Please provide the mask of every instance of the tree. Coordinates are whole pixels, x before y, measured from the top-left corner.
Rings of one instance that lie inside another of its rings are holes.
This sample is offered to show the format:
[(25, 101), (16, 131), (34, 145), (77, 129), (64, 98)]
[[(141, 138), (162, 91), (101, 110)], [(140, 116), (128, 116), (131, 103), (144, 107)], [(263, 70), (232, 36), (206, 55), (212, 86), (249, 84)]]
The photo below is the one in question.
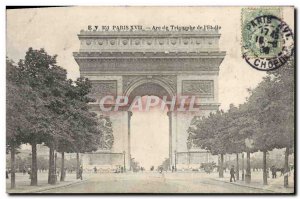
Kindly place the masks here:
[[(219, 110), (215, 114), (211, 114), (206, 118), (194, 117), (188, 130), (189, 135), (188, 140), (188, 147), (195, 145), (205, 149), (209, 150), (214, 154), (221, 154), (220, 171), (220, 177), (222, 177), (223, 153), (234, 153), (247, 152), (246, 182), (250, 184), (251, 178), (250, 157), (250, 153), (254, 152), (259, 150), (263, 152), (263, 174), (264, 184), (267, 184), (267, 174), (266, 170), (267, 156), (267, 152), (276, 148), (286, 148), (285, 159), (285, 172), (288, 172), (288, 159), (289, 151), (294, 145), (294, 62), (292, 58), (287, 65), (275, 71), (271, 71), (255, 89), (249, 90), (250, 96), (245, 103), (237, 107), (230, 105), (230, 109), (225, 113)], [(288, 186), (288, 178), (285, 174), (284, 186)]]
[[(241, 105), (238, 107), (231, 106), (228, 112), (230, 120), (229, 119), (228, 126), (229, 126), (227, 131), (229, 135), (231, 142), (227, 149), (229, 153), (237, 153), (245, 152), (247, 153), (246, 170), (246, 182), (250, 184), (251, 178), (250, 152), (251, 153), (258, 151), (253, 144), (253, 137), (255, 132), (259, 131), (259, 127), (257, 119), (254, 117), (252, 117), (252, 113), (247, 103)], [(238, 161), (238, 156), (237, 159)]]
[[(277, 70), (268, 73), (268, 74), (258, 86), (252, 91), (248, 101), (249, 106), (253, 113), (253, 117), (257, 118), (260, 122), (260, 131), (257, 131), (255, 138), (255, 144), (257, 148), (263, 152), (263, 161), (264, 165), (263, 170), (263, 174), (264, 184), (267, 184), (266, 161), (266, 157), (267, 151), (277, 148), (286, 148), (285, 167), (286, 173), (288, 170), (288, 161), (289, 149), (293, 148), (294, 140), (294, 61), (291, 60), (284, 66)], [(288, 178), (285, 176), (284, 186), (288, 186)]]
[(259, 122), (258, 126), (261, 127), (256, 132), (254, 136), (254, 144), (259, 150), (263, 152), (263, 183), (267, 185), (267, 152), (279, 146), (276, 145), (278, 139), (274, 133), (277, 130), (275, 129), (277, 125), (274, 123), (276, 119), (275, 115), (270, 115), (268, 109), (273, 105), (274, 101), (271, 96), (272, 89), (271, 88), (272, 86), (270, 77), (266, 77), (254, 90), (250, 91), (250, 96), (248, 102), (248, 106), (252, 113), (252, 117), (257, 119)]
[(162, 165), (163, 170), (167, 171), (169, 168), (170, 163), (170, 159), (169, 158), (165, 158), (165, 159), (162, 164), (161, 167)]
[[(234, 153), (236, 154), (236, 166), (237, 180), (239, 180), (239, 153), (241, 153), (247, 150), (247, 148), (245, 144), (245, 140), (251, 137), (252, 132), (249, 129), (250, 125), (251, 126), (254, 121), (250, 120), (247, 116), (247, 111), (245, 107), (245, 105), (241, 105), (238, 107), (236, 107), (232, 104), (230, 104), (230, 107), (227, 113), (226, 112), (227, 122), (225, 123), (225, 127), (226, 131), (223, 136), (224, 137), (226, 138), (226, 152), (231, 154)], [(242, 167), (242, 172), (244, 172), (244, 167)], [(250, 167), (249, 163), (246, 167)]]
[[(65, 104), (67, 105), (65, 114), (66, 118), (67, 134), (69, 135), (68, 139), (58, 140), (58, 149), (62, 154), (63, 158), (65, 152), (73, 152), (77, 153), (77, 174), (79, 167), (79, 153), (82, 153), (94, 151), (100, 148), (104, 148), (108, 149), (112, 148), (113, 140), (111, 123), (108, 117), (102, 118), (103, 117), (98, 118), (96, 113), (90, 112), (88, 103), (94, 101), (88, 95), (91, 89), (91, 84), (89, 80), (85, 78), (80, 78), (73, 82), (70, 79), (68, 82), (68, 87), (64, 90), (66, 90), (65, 97)], [(64, 159), (62, 158), (62, 162), (61, 169), (63, 175), (64, 173)], [(64, 180), (62, 176), (61, 178), (62, 182)]]
[[(274, 76), (274, 82), (276, 82), (276, 88), (274, 92), (275, 96), (278, 96), (275, 102), (278, 104), (277, 109), (272, 110), (275, 112), (280, 111), (285, 114), (280, 115), (280, 122), (276, 124), (279, 127), (281, 127), (280, 130), (283, 135), (282, 136), (286, 150), (285, 155), (285, 165), (284, 163), (285, 174), (289, 173), (288, 159), (290, 148), (294, 148), (294, 135), (295, 131), (294, 126), (294, 122), (295, 94), (294, 86), (295, 76), (295, 66), (294, 57), (291, 57), (287, 64), (279, 68), (278, 70), (270, 71), (269, 74)], [(287, 187), (288, 185), (288, 175), (284, 175), (284, 186)]]
[(220, 154), (219, 177), (223, 178), (223, 169), (224, 155), (226, 152), (226, 146), (224, 138), (222, 134), (223, 134), (226, 127), (225, 123), (227, 118), (224, 117), (224, 111), (218, 111), (215, 113), (211, 113), (208, 117), (204, 117), (200, 119), (199, 117), (195, 117), (192, 121), (190, 126), (188, 130), (188, 149), (194, 145), (204, 149), (209, 150), (213, 154)]
[(6, 135), (7, 151), (10, 151), (11, 157), (11, 188), (15, 188), (15, 153), (16, 147), (20, 145), (21, 142), (18, 138), (19, 134), (22, 130), (22, 129), (27, 123), (26, 118), (23, 114), (19, 114), (19, 110), (22, 109), (22, 104), (24, 96), (20, 95), (22, 89), (20, 85), (17, 84), (17, 78), (12, 74), (18, 74), (18, 70), (13, 64), (13, 62), (7, 59), (6, 62), (7, 74), (6, 89), (7, 93), (6, 100), (6, 108), (7, 113), (6, 118), (6, 124), (7, 128)]
[[(14, 67), (10, 62), (7, 62), (9, 66), (8, 75), (9, 83), (7, 84), (8, 90), (7, 105), (8, 103), (8, 132), (7, 136), (9, 145), (13, 152), (16, 145), (22, 143), (29, 143), (32, 147), (31, 185), (37, 185), (37, 152), (36, 146), (43, 143), (49, 147), (49, 176), (48, 181), (51, 185), (56, 183), (55, 150), (60, 150), (62, 154), (66, 151), (79, 153), (97, 150), (101, 144), (106, 147), (112, 147), (113, 141), (111, 123), (108, 119), (104, 126), (99, 125), (99, 120), (96, 114), (89, 111), (89, 107), (88, 103), (94, 101), (88, 95), (91, 89), (91, 84), (89, 80), (85, 78), (79, 78), (77, 81), (67, 80), (66, 71), (56, 64), (56, 56), (51, 56), (46, 53), (44, 49), (36, 50), (29, 48), (25, 55), (25, 59), (19, 61), (18, 65)], [(14, 153), (12, 153), (12, 167), (14, 170)]]
[[(56, 65), (56, 56), (51, 56), (46, 53), (44, 49), (36, 50), (29, 48), (25, 55), (25, 59), (19, 61), (18, 66), (21, 70), (22, 78), (27, 85), (34, 91), (35, 97), (33, 97), (30, 105), (34, 110), (32, 114), (30, 114), (31, 124), (31, 129), (27, 133), (23, 135), (24, 142), (30, 143), (32, 147), (32, 158), (31, 181), (31, 185), (37, 185), (37, 153), (36, 148), (37, 144), (46, 143), (52, 150), (56, 137), (63, 137), (61, 128), (62, 129), (64, 124), (62, 119), (59, 115), (58, 112), (61, 107), (63, 83), (66, 81), (66, 71), (60, 67)], [(50, 154), (50, 162), (53, 160), (52, 156)], [(50, 172), (52, 167), (48, 168)]]
[[(80, 148), (80, 151), (95, 150), (97, 144), (99, 144), (99, 140), (96, 135), (101, 134), (97, 130), (97, 122), (94, 114), (89, 112), (87, 103), (91, 100), (87, 96), (90, 90), (91, 86), (88, 80), (80, 78), (73, 84), (72, 80), (67, 80), (66, 71), (56, 64), (56, 56), (49, 56), (43, 49), (39, 50), (34, 50), (30, 47), (27, 52), (24, 60), (20, 60), (19, 65), (29, 86), (35, 91), (40, 101), (35, 100), (33, 105), (35, 113), (35, 119), (33, 125), (34, 129), (28, 133), (25, 137), (32, 146), (32, 185), (37, 185), (36, 156), (36, 144), (41, 143), (45, 143), (49, 148), (49, 177), (48, 181), (51, 185), (56, 183), (55, 151), (60, 145), (60, 149), (69, 151)], [(81, 142), (82, 147), (78, 147), (78, 142)], [(47, 114), (41, 115), (41, 111)], [(65, 146), (65, 150), (61, 146)]]
[[(7, 60), (7, 99), (6, 97), (7, 113), (6, 117), (7, 119), (7, 131), (6, 135), (7, 143), (9, 147), (11, 154), (11, 187), (14, 188), (15, 186), (15, 149), (22, 143), (26, 143), (32, 136), (27, 137), (33, 129), (40, 129), (43, 124), (41, 123), (35, 125), (38, 114), (34, 108), (35, 102), (40, 102), (37, 94), (27, 83), (26, 79), (22, 73), (22, 69), (11, 61)], [(36, 183), (31, 182), (32, 186)], [(32, 178), (30, 179), (34, 180), (37, 178)]]
[[(228, 112), (218, 111), (216, 113), (212, 113), (207, 117), (200, 118), (196, 116), (192, 121), (190, 128), (188, 130), (189, 135), (188, 140), (188, 147), (190, 147), (194, 144), (204, 149), (209, 150), (213, 154), (220, 154), (219, 177), (223, 177), (223, 170), (224, 154), (229, 153), (235, 153), (237, 154), (246, 151), (248, 159), (247, 164), (247, 179), (250, 179), (251, 174), (250, 169), (250, 152), (254, 152), (256, 149), (252, 146), (247, 146), (247, 140), (252, 140), (253, 135), (256, 129), (257, 123), (256, 119), (253, 119), (250, 114), (247, 106), (244, 104), (237, 107), (232, 106), (234, 105), (230, 105)], [(238, 154), (237, 156), (237, 162), (238, 160)], [(238, 168), (238, 161), (237, 166)]]

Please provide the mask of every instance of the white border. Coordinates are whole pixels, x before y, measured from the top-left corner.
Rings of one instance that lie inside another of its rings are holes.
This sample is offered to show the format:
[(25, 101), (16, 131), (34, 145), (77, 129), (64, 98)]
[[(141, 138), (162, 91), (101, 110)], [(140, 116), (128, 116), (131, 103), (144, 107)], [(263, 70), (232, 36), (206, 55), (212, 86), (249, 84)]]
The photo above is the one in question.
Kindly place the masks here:
[[(0, 39), (0, 46), (1, 44), (0, 53), (3, 56), (0, 60), (0, 83), (0, 98), (1, 102), (0, 106), (1, 112), (0, 120), (1, 128), (0, 150), (1, 150), (0, 156), (2, 164), (0, 164), (0, 198), (6, 198), (10, 197), (6, 193), (6, 185), (4, 173), (5, 167), (5, 106), (5, 84), (6, 80), (5, 75), (5, 66), (6, 48), (5, 44), (6, 32), (5, 34), (6, 27), (5, 8), (7, 5), (14, 6), (24, 5), (31, 6), (37, 5), (40, 6), (55, 6), (59, 5), (61, 6), (84, 5), (111, 5), (115, 6), (122, 5), (136, 6), (141, 5), (164, 6), (162, 5), (175, 6), (221, 6), (244, 6), (271, 5), (282, 5), (280, 6), (288, 5), (292, 5), (299, 9), (300, 1), (298, 0), (274, 0), (270, 2), (258, 0), (250, 0), (246, 1), (234, 0), (208, 0), (204, 1), (190, 0), (170, 0), (166, 1), (158, 0), (139, 0), (141, 1), (133, 0), (107, 0), (103, 1), (95, 0), (73, 0), (69, 1), (65, 0), (2, 0), (0, 3), (1, 7), (0, 12), (0, 29), (2, 33)], [(75, 197), (73, 196), (56, 196), (57, 198), (70, 197)], [(174, 196), (159, 196), (166, 198), (171, 198)], [(91, 196), (79, 196), (82, 198), (87, 198)], [(252, 196), (256, 198), (261, 197), (267, 197), (265, 196)], [(26, 198), (34, 198), (34, 196), (26, 196)], [(296, 20), (297, 25), (299, 28), (299, 20)], [(132, 198), (141, 197), (139, 196), (129, 196)], [(297, 170), (299, 167), (299, 161), (297, 161)], [(52, 196), (44, 196), (44, 198), (49, 198)], [(208, 196), (200, 196), (203, 198), (208, 198)], [(299, 143), (299, 134), (298, 137), (297, 143)], [(297, 93), (300, 91), (298, 86)], [(299, 145), (297, 153), (299, 154)], [(105, 198), (110, 196), (101, 196)], [(299, 118), (298, 116), (297, 122), (298, 124)], [(120, 196), (113, 196), (116, 197), (122, 197)], [(237, 198), (243, 197), (242, 195)], [(181, 197), (187, 197), (186, 195)], [(299, 157), (296, 158), (299, 160)], [(297, 41), (296, 47), (298, 43)]]

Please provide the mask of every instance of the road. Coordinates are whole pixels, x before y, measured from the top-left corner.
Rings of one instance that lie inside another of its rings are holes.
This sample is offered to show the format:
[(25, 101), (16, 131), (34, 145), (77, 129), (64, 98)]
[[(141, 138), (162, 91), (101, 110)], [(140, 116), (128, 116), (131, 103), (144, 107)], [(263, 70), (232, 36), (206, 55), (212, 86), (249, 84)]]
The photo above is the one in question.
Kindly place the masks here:
[(42, 192), (43, 193), (271, 193), (265, 190), (264, 190), (239, 186), (233, 183), (222, 182), (214, 179), (211, 175), (203, 173), (166, 173), (162, 174), (158, 173), (134, 173), (112, 174), (95, 174), (89, 175), (87, 179), (79, 183), (63, 187), (53, 189)]

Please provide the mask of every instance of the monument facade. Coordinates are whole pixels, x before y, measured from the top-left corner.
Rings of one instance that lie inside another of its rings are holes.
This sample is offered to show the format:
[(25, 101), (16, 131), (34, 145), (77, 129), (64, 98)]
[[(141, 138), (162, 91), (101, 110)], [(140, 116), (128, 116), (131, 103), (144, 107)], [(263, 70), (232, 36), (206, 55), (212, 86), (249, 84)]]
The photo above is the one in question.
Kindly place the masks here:
[[(126, 107), (117, 111), (103, 112), (99, 107), (99, 103), (101, 98), (108, 95), (115, 96), (127, 96), (130, 103), (137, 96), (153, 95), (161, 98), (166, 95), (170, 99), (175, 96), (197, 96), (196, 104), (200, 107), (200, 111), (194, 112), (184, 112), (168, 111), (169, 123), (169, 147), (169, 151), (170, 167), (175, 165), (177, 168), (185, 166), (187, 162), (191, 165), (190, 153), (195, 154), (192, 162), (197, 163), (203, 151), (195, 148), (188, 149), (187, 144), (187, 130), (194, 116), (202, 117), (207, 115), (211, 112), (217, 111), (219, 106), (218, 99), (218, 83), (219, 67), (225, 56), (225, 52), (219, 50), (219, 40), (221, 35), (216, 30), (206, 31), (137, 31), (132, 32), (122, 31), (86, 31), (82, 30), (78, 35), (80, 43), (80, 48), (78, 52), (74, 52), (73, 55), (80, 68), (80, 75), (91, 80), (93, 86), (91, 96), (96, 99), (96, 102), (90, 104), (91, 110), (99, 115), (104, 116), (110, 119), (113, 132), (114, 140), (111, 149), (105, 150), (99, 150), (99, 153), (112, 154), (118, 154), (119, 165), (124, 165), (127, 170), (130, 169), (131, 149), (131, 126), (130, 122), (132, 114)], [(106, 159), (115, 159), (108, 155)], [(93, 161), (90, 155), (90, 163)]]

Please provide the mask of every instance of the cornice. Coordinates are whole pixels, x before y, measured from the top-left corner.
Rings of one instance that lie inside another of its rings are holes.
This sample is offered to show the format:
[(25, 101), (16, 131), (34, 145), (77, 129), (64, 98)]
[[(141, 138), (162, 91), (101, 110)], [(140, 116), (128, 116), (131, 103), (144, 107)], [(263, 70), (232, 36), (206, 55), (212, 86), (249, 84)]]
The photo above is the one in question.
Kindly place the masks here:
[(211, 37), (218, 38), (222, 35), (215, 31), (81, 31), (78, 35), (79, 39), (84, 38), (102, 38), (100, 37), (107, 38), (112, 38), (116, 37), (121, 38), (155, 38), (176, 37), (174, 38), (180, 37), (184, 38), (185, 37)]
[(199, 71), (185, 71), (181, 70), (175, 71), (113, 71), (115, 72), (107, 71), (82, 71), (80, 72), (82, 77), (95, 76), (104, 76), (123, 75), (150, 75), (148, 74), (155, 75), (197, 75), (219, 75), (219, 71), (217, 67), (215, 70)]
[(153, 58), (158, 59), (166, 59), (170, 58), (187, 59), (191, 58), (195, 59), (200, 58), (219, 58), (223, 59), (225, 57), (226, 53), (225, 51), (215, 51), (193, 52), (170, 52), (164, 51), (166, 52), (74, 52), (73, 55), (75, 59), (130, 59), (134, 58), (139, 59), (149, 59)]
[[(215, 111), (219, 109), (220, 103), (201, 103), (196, 105), (199, 106), (199, 111), (206, 110)], [(90, 110), (93, 111), (101, 111), (100, 108), (100, 107), (99, 103), (89, 103)], [(128, 110), (130, 106), (131, 105), (126, 105), (128, 106), (119, 107), (120, 109), (118, 111), (128, 111)], [(112, 110), (114, 109), (114, 105), (110, 105), (111, 108), (112, 106)], [(181, 112), (179, 111), (180, 112), (176, 111), (173, 111), (179, 113)], [(112, 111), (112, 112), (116, 112), (116, 111)], [(187, 112), (182, 112), (185, 113)]]

